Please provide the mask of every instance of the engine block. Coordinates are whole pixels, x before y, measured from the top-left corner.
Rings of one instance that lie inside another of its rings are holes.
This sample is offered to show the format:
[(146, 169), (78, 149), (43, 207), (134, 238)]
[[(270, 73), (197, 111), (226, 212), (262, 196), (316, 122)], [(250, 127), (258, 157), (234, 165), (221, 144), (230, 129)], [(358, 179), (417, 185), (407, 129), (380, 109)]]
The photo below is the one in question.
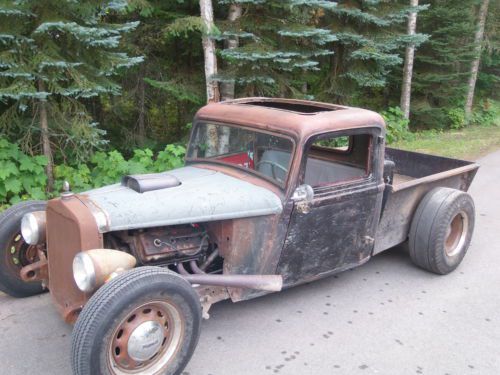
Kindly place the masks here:
[(205, 255), (209, 246), (209, 236), (203, 227), (195, 225), (186, 225), (173, 227), (155, 228), (139, 231), (134, 234), (134, 241), (136, 256), (144, 263), (173, 263), (193, 259), (197, 259)]

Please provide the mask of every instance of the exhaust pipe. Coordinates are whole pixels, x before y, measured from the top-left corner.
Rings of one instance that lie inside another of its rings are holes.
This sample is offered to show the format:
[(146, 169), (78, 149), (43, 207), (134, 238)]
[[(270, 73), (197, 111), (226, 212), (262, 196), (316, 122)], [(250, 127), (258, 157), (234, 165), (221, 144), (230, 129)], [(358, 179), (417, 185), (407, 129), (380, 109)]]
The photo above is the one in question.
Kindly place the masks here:
[(278, 275), (225, 275), (203, 274), (191, 274), (187, 275), (182, 275), (182, 277), (192, 284), (228, 287), (253, 289), (274, 292), (282, 291), (283, 281), (282, 276)]
[(193, 260), (189, 262), (191, 263), (190, 264), (191, 270), (192, 270), (194, 274), (207, 274), (203, 270), (199, 268), (197, 262)]

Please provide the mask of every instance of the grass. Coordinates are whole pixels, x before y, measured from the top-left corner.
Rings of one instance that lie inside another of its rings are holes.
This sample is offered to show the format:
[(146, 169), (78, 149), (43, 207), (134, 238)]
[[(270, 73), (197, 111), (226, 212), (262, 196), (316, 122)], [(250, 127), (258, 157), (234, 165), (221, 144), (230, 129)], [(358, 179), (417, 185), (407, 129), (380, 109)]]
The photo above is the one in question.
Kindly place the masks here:
[(452, 130), (444, 132), (426, 131), (415, 134), (415, 139), (404, 141), (400, 141), (390, 145), (390, 147), (419, 152), (455, 158), (467, 160), (475, 160), (493, 151), (500, 149), (500, 125), (493, 125), (489, 126), (473, 126), (458, 130)]
[(390, 147), (454, 158), (473, 161), (489, 153), (500, 149), (500, 102), (491, 100), (487, 102), (488, 106), (487, 110), (483, 109), (476, 112), (473, 116), (473, 121), (480, 125), (472, 125), (461, 129), (442, 131), (431, 130), (418, 132), (406, 140), (400, 141), (390, 145)]

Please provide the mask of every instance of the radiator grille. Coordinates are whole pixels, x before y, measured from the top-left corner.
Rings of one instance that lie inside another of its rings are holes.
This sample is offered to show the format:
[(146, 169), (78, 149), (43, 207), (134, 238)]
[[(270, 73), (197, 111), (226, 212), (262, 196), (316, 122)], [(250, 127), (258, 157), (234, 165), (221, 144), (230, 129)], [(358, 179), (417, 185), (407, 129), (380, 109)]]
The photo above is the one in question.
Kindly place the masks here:
[(98, 232), (96, 223), (91, 213), (83, 203), (76, 197), (66, 199), (56, 199), (49, 202), (47, 209), (47, 235), (49, 270), (49, 289), (58, 310), (66, 321), (73, 322), (81, 308), (86, 302), (90, 296), (83, 293), (78, 289), (74, 281), (72, 271), (72, 264), (74, 256), (80, 251), (98, 248), (102, 248), (102, 235)]

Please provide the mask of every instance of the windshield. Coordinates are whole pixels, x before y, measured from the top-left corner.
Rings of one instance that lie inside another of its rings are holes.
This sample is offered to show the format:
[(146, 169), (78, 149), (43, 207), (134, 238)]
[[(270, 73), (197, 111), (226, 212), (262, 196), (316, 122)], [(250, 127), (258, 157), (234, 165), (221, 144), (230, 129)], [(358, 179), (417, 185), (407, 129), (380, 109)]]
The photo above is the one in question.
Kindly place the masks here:
[(187, 159), (206, 159), (236, 166), (254, 171), (282, 185), (285, 181), (288, 174), (293, 147), (292, 141), (288, 138), (228, 125), (205, 123), (198, 123), (195, 128), (191, 142), (188, 148)]

